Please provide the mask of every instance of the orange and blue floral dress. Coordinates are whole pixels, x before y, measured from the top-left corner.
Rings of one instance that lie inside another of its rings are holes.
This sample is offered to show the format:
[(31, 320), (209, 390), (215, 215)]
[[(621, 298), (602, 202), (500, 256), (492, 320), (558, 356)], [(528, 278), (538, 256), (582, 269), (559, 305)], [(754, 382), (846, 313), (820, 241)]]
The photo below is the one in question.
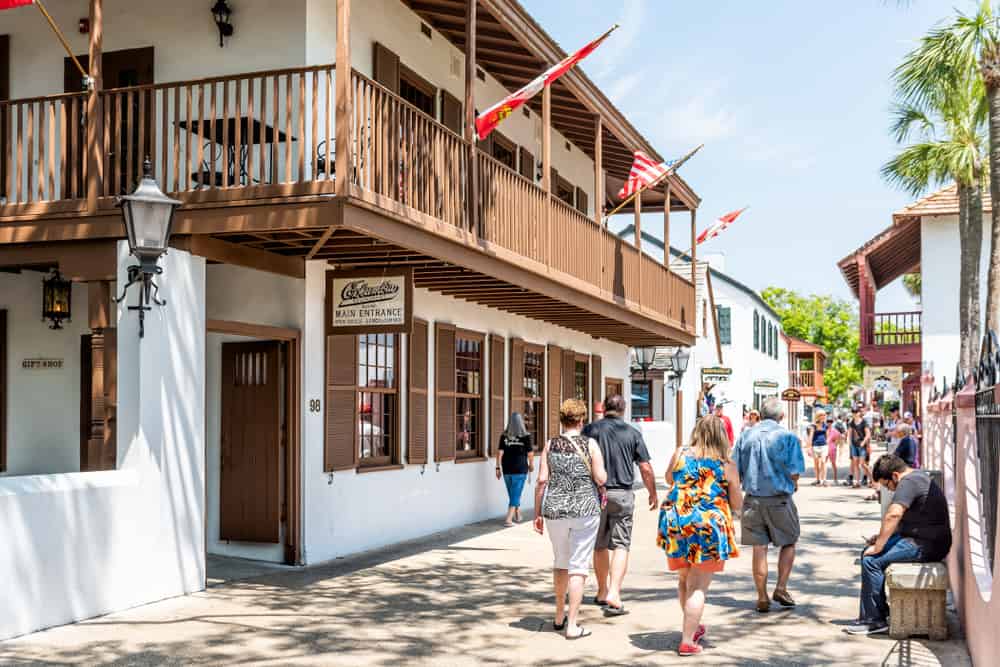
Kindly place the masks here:
[(692, 567), (721, 572), (726, 560), (739, 556), (722, 460), (695, 457), (689, 447), (682, 451), (672, 472), (673, 484), (666, 499), (661, 506), (657, 543), (666, 553), (670, 571)]

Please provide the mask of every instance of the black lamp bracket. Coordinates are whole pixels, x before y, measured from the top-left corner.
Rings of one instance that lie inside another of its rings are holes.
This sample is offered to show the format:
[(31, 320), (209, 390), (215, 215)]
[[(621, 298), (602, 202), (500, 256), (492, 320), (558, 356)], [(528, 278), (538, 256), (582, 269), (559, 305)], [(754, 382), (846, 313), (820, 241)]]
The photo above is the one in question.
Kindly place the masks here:
[(139, 315), (139, 337), (144, 338), (144, 320), (145, 312), (153, 309), (149, 304), (154, 304), (162, 307), (166, 305), (166, 300), (158, 298), (158, 286), (153, 280), (153, 276), (162, 274), (162, 267), (149, 263), (144, 263), (140, 265), (132, 265), (127, 268), (128, 280), (122, 291), (121, 296), (113, 300), (118, 304), (125, 300), (129, 288), (136, 284), (140, 284), (138, 305), (128, 307), (128, 311), (137, 311)]

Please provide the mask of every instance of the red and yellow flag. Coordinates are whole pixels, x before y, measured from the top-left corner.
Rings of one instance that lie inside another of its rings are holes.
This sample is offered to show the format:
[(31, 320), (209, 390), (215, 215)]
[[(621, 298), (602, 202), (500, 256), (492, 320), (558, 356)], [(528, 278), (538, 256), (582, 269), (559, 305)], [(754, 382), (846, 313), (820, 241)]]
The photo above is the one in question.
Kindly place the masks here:
[(0, 10), (12, 9), (17, 7), (29, 5), (34, 4), (34, 0), (0, 0)]
[(572, 55), (568, 56), (517, 91), (479, 114), (476, 119), (476, 128), (479, 139), (485, 139), (497, 126), (517, 109), (523, 105), (546, 86), (550, 85), (598, 47), (619, 26), (615, 25), (605, 33)]

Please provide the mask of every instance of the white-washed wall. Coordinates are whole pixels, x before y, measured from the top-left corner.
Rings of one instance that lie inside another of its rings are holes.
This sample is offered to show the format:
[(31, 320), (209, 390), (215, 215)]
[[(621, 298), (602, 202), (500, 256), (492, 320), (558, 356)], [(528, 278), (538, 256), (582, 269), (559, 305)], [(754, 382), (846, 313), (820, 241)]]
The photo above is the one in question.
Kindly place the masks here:
[[(74, 284), (72, 291), (73, 322), (64, 322), (62, 330), (50, 330), (48, 322), (41, 319), (43, 273), (27, 271), (21, 274), (0, 274), (0, 310), (7, 310), (8, 343), (7, 356), (7, 471), (5, 475), (80, 472), (80, 361), (81, 335), (88, 333), (87, 284)], [(56, 369), (23, 369), (22, 360), (38, 358), (63, 360), (63, 367)]]
[[(230, 265), (211, 265), (207, 267), (206, 290), (207, 318), (273, 326), (301, 330), (303, 326), (305, 282), (301, 280)], [(221, 362), (222, 344), (228, 342), (246, 342), (252, 339), (213, 333), (206, 336), (206, 439), (207, 511), (206, 515), (207, 549), (209, 553), (280, 562), (284, 560), (283, 544), (257, 544), (219, 540), (220, 522), (221, 435)]]
[[(139, 340), (136, 313), (118, 307), (119, 400), (118, 413), (118, 471), (40, 475), (0, 479), (0, 571), (5, 573), (0, 611), (0, 639), (103, 614), (205, 588), (204, 507), (204, 260), (175, 250), (162, 260), (161, 293), (170, 305), (152, 310), (147, 319), (145, 339)], [(118, 280), (124, 280), (124, 267), (129, 263), (126, 244), (120, 243)]]
[[(434, 464), (433, 459), (434, 426), (431, 408), (429, 465), (407, 465), (404, 469), (360, 474), (350, 471), (327, 474), (323, 472), (324, 414), (307, 412), (308, 400), (324, 398), (324, 347), (324, 320), (325, 262), (308, 262), (306, 282), (304, 357), (309, 361), (305, 364), (303, 402), (305, 545), (307, 562), (313, 563), (422, 536), (502, 514), (508, 503), (503, 483), (496, 480), (493, 461)], [(604, 376), (628, 378), (628, 348), (605, 340), (596, 340), (587, 335), (419, 289), (414, 294), (414, 314), (431, 322), (431, 335), (428, 342), (429, 386), (434, 387), (433, 322), (442, 321), (476, 331), (499, 334), (508, 338), (519, 337), (530, 343), (563, 345), (582, 353), (601, 354)], [(530, 511), (533, 505), (532, 486), (526, 487), (521, 504)], [(405, 354), (401, 358), (400, 386), (407, 386)], [(401, 413), (402, 424), (408, 423), (405, 405)], [(406, 428), (401, 432), (404, 457)]]

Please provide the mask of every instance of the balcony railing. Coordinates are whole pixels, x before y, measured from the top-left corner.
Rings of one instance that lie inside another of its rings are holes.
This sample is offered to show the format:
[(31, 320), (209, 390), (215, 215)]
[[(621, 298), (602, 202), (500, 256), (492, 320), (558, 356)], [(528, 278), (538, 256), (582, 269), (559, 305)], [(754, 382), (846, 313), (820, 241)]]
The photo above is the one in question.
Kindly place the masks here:
[(914, 345), (921, 344), (921, 312), (917, 311), (907, 312), (881, 313), (868, 314), (862, 318), (862, 343), (871, 346), (891, 346)]
[[(111, 206), (112, 197), (132, 191), (142, 175), (144, 158), (150, 157), (155, 177), (165, 190), (186, 202), (217, 202), (333, 192), (335, 175), (334, 65), (321, 65), (99, 91), (96, 118), (88, 118), (88, 93), (0, 102), (0, 216), (58, 211), (83, 212), (89, 193), (97, 195), (99, 208)], [(503, 164), (479, 151), (475, 156), (479, 184), (474, 226), (467, 200), (471, 153), (464, 139), (384, 87), (357, 72), (351, 72), (351, 192), (407, 218), (447, 224), (470, 234), (485, 251), (509, 251), (518, 262), (567, 282), (573, 280), (608, 299), (656, 315), (688, 328), (694, 317), (694, 286), (686, 280)], [(88, 150), (97, 151), (99, 161), (88, 160)]]
[(816, 371), (789, 371), (789, 386), (793, 388), (816, 388)]

